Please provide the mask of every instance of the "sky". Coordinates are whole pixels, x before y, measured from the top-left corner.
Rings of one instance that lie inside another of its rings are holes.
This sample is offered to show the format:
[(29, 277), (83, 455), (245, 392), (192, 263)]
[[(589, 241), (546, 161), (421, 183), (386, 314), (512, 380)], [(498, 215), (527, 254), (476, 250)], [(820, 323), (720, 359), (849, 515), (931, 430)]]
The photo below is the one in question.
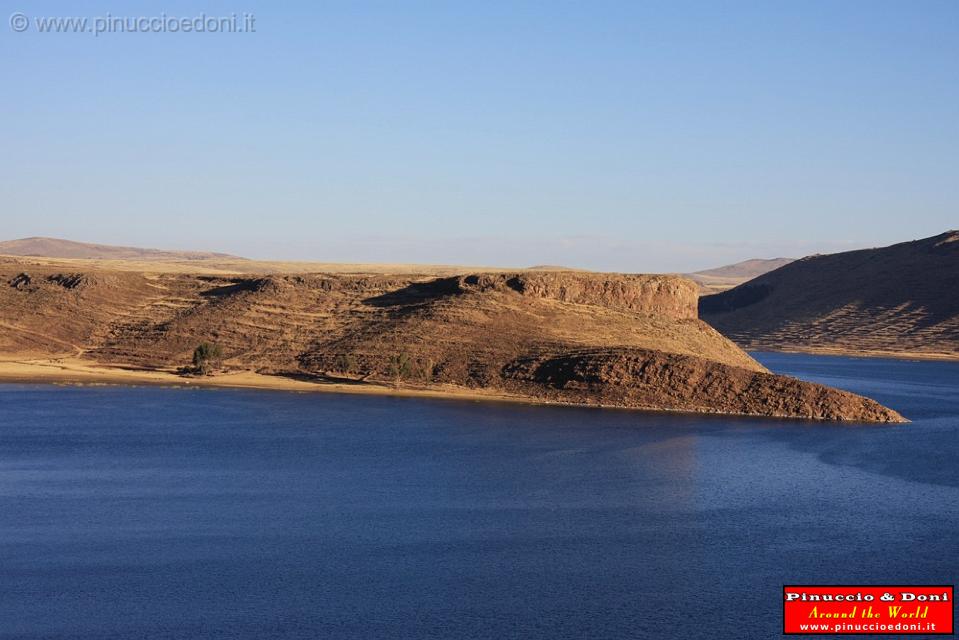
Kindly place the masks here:
[[(656, 2), (393, 2), (0, 2), (0, 119), (0, 239), (36, 236), (149, 247), (222, 251), (255, 258), (358, 262), (406, 262), (509, 266), (549, 264), (628, 272), (691, 271), (754, 257), (798, 256), (916, 239), (959, 227), (959, 1)], [(94, 32), (112, 18), (191, 18), (253, 15), (253, 33)], [(87, 17), (85, 33), (40, 32), (38, 18)]]

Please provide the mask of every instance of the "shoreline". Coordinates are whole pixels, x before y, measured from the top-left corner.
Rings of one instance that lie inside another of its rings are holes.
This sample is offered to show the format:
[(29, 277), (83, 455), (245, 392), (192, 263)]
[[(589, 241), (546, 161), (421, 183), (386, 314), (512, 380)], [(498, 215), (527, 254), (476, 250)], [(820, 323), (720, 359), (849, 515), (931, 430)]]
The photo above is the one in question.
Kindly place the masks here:
[(563, 404), (475, 390), (399, 388), (376, 382), (305, 381), (279, 375), (262, 374), (251, 371), (225, 372), (215, 376), (185, 377), (171, 370), (147, 370), (97, 364), (75, 358), (0, 360), (0, 383), (96, 385), (111, 386), (157, 386), (183, 388), (225, 388), (269, 390), (295, 392), (322, 392), (385, 396), (451, 398), (470, 400), (490, 400), (525, 404), (558, 405)]
[(361, 381), (339, 382), (318, 380), (308, 381), (277, 375), (262, 374), (251, 371), (241, 371), (203, 377), (184, 377), (171, 370), (150, 370), (125, 368), (92, 363), (75, 358), (46, 359), (0, 360), (0, 384), (46, 384), (66, 386), (122, 386), (129, 387), (148, 386), (185, 389), (247, 389), (301, 393), (323, 393), (450, 400), (473, 402), (490, 402), (543, 407), (570, 407), (687, 415), (728, 416), (781, 419), (796, 419), (785, 416), (781, 417), (689, 411), (649, 407), (630, 407), (600, 404), (566, 402), (506, 394), (498, 392), (452, 386), (428, 389), (424, 388), (396, 387), (378, 382)]
[(148, 386), (187, 389), (248, 389), (303, 393), (332, 393), (386, 397), (396, 397), (503, 403), (518, 405), (546, 407), (568, 407), (721, 418), (729, 417), (765, 420), (806, 421), (821, 424), (844, 425), (844, 421), (823, 420), (798, 416), (781, 416), (728, 412), (685, 410), (663, 408), (566, 402), (511, 395), (489, 391), (464, 389), (460, 387), (425, 389), (395, 387), (376, 382), (348, 382), (307, 381), (276, 375), (260, 374), (249, 370), (199, 378), (186, 378), (170, 370), (149, 370), (114, 367), (92, 363), (76, 358), (65, 357), (56, 359), (40, 359), (0, 360), (0, 384), (44, 384), (74, 386), (124, 386), (129, 387)]
[(928, 352), (893, 352), (876, 350), (862, 351), (825, 347), (798, 348), (790, 347), (779, 347), (768, 345), (749, 345), (737, 343), (738, 346), (748, 353), (777, 353), (843, 357), (869, 359), (883, 359), (907, 361), (951, 362), (959, 364), (959, 354)]

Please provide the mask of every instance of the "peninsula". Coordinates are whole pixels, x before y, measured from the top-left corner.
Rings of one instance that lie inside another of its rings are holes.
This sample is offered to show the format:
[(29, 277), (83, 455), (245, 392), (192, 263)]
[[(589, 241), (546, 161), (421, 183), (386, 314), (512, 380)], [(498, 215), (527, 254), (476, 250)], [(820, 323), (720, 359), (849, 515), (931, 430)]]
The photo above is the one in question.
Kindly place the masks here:
[[(683, 277), (539, 270), (450, 273), (324, 273), (274, 270), (257, 274), (254, 262), (235, 275), (205, 266), (192, 255), (188, 271), (182, 263), (140, 262), (135, 269), (93, 260), (6, 256), (0, 260), (0, 379), (221, 385), (490, 398), (528, 402), (864, 422), (901, 422), (901, 415), (861, 396), (769, 372), (740, 348), (697, 317), (698, 291), (695, 283)], [(185, 377), (195, 348), (214, 343), (223, 360), (214, 375)]]

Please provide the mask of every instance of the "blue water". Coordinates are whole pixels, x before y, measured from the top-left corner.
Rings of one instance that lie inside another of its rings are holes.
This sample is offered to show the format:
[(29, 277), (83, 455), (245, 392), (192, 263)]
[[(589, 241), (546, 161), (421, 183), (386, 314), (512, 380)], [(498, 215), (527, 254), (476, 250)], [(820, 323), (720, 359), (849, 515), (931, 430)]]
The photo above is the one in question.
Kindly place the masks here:
[(769, 368), (874, 396), (915, 421), (905, 426), (860, 426), (338, 395), (234, 390), (0, 385), (0, 638), (543, 638), (780, 638), (782, 583), (956, 583), (959, 566), (959, 365), (756, 353)]

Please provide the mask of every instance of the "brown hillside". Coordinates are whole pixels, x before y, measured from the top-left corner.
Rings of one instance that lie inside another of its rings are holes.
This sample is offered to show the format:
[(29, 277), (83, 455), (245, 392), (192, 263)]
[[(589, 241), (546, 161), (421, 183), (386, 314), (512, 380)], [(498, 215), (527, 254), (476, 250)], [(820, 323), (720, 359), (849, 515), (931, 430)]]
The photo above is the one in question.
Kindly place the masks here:
[(959, 232), (951, 231), (934, 237), (880, 248), (808, 257), (761, 276), (726, 292), (700, 299), (700, 312), (703, 318), (726, 335), (747, 348), (836, 351), (868, 354), (902, 354), (959, 357)]
[(330, 274), (247, 276), (139, 273), (95, 269), (65, 273), (47, 265), (0, 262), (0, 351), (7, 359), (75, 357), (110, 366), (172, 371), (189, 363), (193, 348), (207, 340), (223, 348), (227, 368), (298, 379), (353, 381), (358, 384), (441, 390), (478, 389), (508, 397), (542, 401), (671, 410), (874, 421), (899, 421), (899, 415), (859, 396), (771, 374), (697, 317), (695, 284), (679, 277), (557, 272), (481, 273), (446, 277)]

